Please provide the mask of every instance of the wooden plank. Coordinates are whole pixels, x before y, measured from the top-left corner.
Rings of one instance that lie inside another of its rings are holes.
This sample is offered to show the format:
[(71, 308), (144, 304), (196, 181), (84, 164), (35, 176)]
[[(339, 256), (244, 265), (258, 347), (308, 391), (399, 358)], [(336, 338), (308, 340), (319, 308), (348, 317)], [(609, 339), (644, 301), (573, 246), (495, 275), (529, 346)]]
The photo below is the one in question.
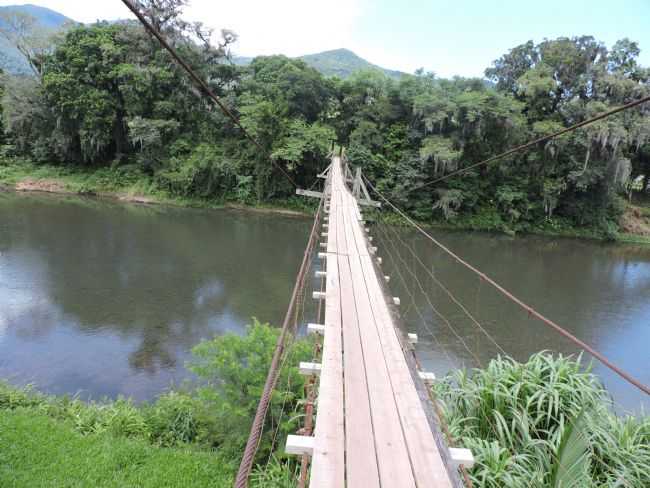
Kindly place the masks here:
[(475, 461), (471, 450), (464, 448), (450, 448), (449, 450), (452, 461), (457, 466), (463, 465), (467, 468), (473, 468)]
[(359, 325), (364, 357), (367, 367), (367, 376), (375, 438), (375, 446), (382, 486), (411, 487), (415, 485), (406, 443), (403, 435), (391, 385), (389, 373), (375, 325), (372, 311), (360, 261), (361, 257), (356, 255), (350, 255), (349, 260), (359, 321)]
[(434, 486), (438, 488), (451, 488), (452, 484), (427, 421), (423, 406), (418, 395), (402, 349), (385, 299), (381, 291), (371, 259), (367, 256), (361, 256), (362, 265), (372, 299), (372, 306), (375, 313), (375, 324), (379, 333), (382, 349), (389, 367), (390, 379), (400, 420), (408, 448), (413, 470), (418, 486)]
[(346, 476), (348, 487), (360, 486), (366, 488), (379, 487), (379, 470), (375, 453), (374, 436), (367, 379), (354, 293), (348, 256), (339, 256), (343, 337), (344, 345), (344, 385), (346, 408), (345, 412), (346, 458)]
[(329, 173), (329, 225), (327, 229), (327, 286), (325, 308), (325, 333), (310, 487), (424, 487), (447, 488), (452, 486), (446, 467), (442, 460), (397, 334), (390, 310), (382, 291), (374, 266), (369, 250), (369, 243), (362, 228), (363, 220), (359, 205), (345, 185), (339, 158), (334, 158)]
[(322, 363), (323, 369), (320, 376), (318, 402), (315, 430), (315, 440), (312, 461), (310, 488), (345, 487), (345, 448), (343, 374), (340, 296), (338, 263), (335, 255), (329, 254), (327, 260), (326, 292), (325, 313), (324, 322), (326, 329), (323, 341)]
[[(380, 345), (380, 349), (388, 371), (390, 385), (394, 399), (393, 408), (396, 409), (412, 467), (412, 471), (418, 486), (452, 487), (446, 468), (442, 462), (433, 434), (429, 428), (423, 406), (418, 396), (415, 385), (404, 356), (389, 309), (380, 287), (377, 275), (367, 250), (368, 244), (363, 238), (363, 232), (358, 218), (360, 214), (356, 201), (352, 200), (350, 217), (348, 223), (354, 235), (360, 262), (360, 274), (363, 278), (369, 298), (372, 316), (368, 322), (374, 326)], [(370, 333), (366, 336), (371, 339), (374, 335)], [(374, 385), (369, 384), (370, 391)], [(351, 258), (351, 266), (355, 266)]]
[(306, 436), (288, 435), (285, 450), (286, 454), (299, 455), (306, 455), (311, 456), (313, 452), (314, 438), (310, 436)]
[(337, 245), (337, 239), (336, 235), (337, 229), (337, 221), (338, 217), (336, 211), (337, 205), (337, 201), (340, 197), (340, 191), (336, 189), (333, 181), (332, 191), (330, 197), (330, 210), (328, 223), (329, 227), (328, 226), (329, 233), (327, 241), (327, 252), (330, 253), (335, 254), (338, 252)]
[(323, 194), (322, 192), (318, 192), (309, 190), (301, 189), (296, 189), (296, 194), (298, 195), (321, 199), (319, 198), (322, 198)]

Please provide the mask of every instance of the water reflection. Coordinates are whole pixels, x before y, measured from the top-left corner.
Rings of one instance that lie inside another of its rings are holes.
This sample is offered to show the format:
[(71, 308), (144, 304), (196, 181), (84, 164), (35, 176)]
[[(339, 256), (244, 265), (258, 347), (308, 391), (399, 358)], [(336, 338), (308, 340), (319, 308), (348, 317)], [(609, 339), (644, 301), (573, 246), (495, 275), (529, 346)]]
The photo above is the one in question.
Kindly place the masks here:
[[(584, 241), (535, 237), (517, 238), (479, 234), (436, 232), (441, 241), (524, 300), (589, 344), (646, 384), (650, 381), (650, 247), (606, 244)], [(404, 230), (375, 229), (394, 292), (403, 298), (401, 307), (406, 327), (419, 333), (418, 352), (432, 370), (440, 374), (460, 366), (470, 367), (485, 363), (500, 352), (435, 282), (430, 273), (450, 290), (507, 353), (520, 360), (541, 349), (570, 354), (577, 352), (573, 345), (510, 302), (470, 272), (457, 264), (421, 236)], [(637, 410), (643, 405), (650, 407), (646, 396), (599, 364), (594, 364), (594, 368), (619, 403), (626, 408)], [(431, 310), (431, 304), (450, 321), (453, 330)], [(429, 269), (425, 271), (413, 255), (412, 250)], [(428, 297), (420, 292), (418, 281)]]
[(203, 338), (229, 331), (241, 333), (252, 315), (276, 324), (282, 317), (309, 228), (308, 220), (228, 211), (208, 211), (138, 207), (93, 200), (2, 194), (0, 198), (0, 376), (19, 383), (34, 382), (43, 389), (55, 393), (75, 393), (80, 390), (90, 396), (126, 394), (140, 399), (152, 397), (172, 382), (180, 382), (187, 374), (183, 366), (191, 347)]
[[(203, 338), (230, 331), (241, 333), (252, 315), (275, 324), (281, 322), (311, 224), (309, 220), (229, 211), (209, 211), (122, 205), (98, 200), (6, 194), (0, 193), (0, 377), (19, 383), (33, 382), (45, 391), (97, 397), (123, 394), (140, 399), (151, 398), (171, 384), (181, 382), (188, 374), (184, 367), (190, 348)], [(592, 242), (437, 232), (445, 244), (646, 383), (650, 383), (650, 247), (606, 244)], [(430, 369), (440, 374), (462, 366), (472, 367), (493, 358), (499, 351), (428, 274), (443, 282), (506, 352), (521, 360), (541, 349), (575, 354), (573, 346), (519, 309), (418, 235), (400, 229), (389, 241), (373, 228), (394, 295), (400, 296), (406, 328), (419, 334), (418, 353)], [(608, 370), (595, 365), (616, 400), (632, 410), (648, 400)], [(453, 327), (449, 328), (429, 305), (429, 300)], [(430, 268), (423, 270), (412, 253)]]

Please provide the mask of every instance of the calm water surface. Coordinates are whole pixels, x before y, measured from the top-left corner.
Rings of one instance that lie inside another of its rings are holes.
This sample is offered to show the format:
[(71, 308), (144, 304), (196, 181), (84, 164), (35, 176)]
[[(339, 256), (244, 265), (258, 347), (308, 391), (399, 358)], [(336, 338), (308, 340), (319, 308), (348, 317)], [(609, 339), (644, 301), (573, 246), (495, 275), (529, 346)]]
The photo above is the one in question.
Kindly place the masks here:
[(93, 397), (125, 395), (146, 400), (188, 376), (184, 367), (191, 347), (204, 338), (231, 331), (242, 333), (252, 316), (277, 325), (283, 317), (310, 224), (309, 220), (234, 211), (213, 211), (127, 205), (90, 199), (0, 194), (0, 377), (19, 384), (32, 383), (49, 393), (76, 393)]
[[(231, 331), (241, 334), (252, 316), (277, 325), (283, 317), (311, 224), (308, 219), (232, 211), (214, 211), (128, 205), (98, 200), (0, 193), (0, 377), (17, 384), (33, 383), (45, 392), (77, 394), (94, 398), (121, 394), (147, 400), (189, 376), (184, 366), (192, 346), (204, 338)], [(646, 383), (650, 383), (650, 247), (607, 245), (583, 241), (504, 237), (481, 234), (436, 232), (443, 242)], [(401, 298), (404, 327), (419, 334), (418, 352), (428, 367), (440, 374), (460, 366), (476, 366), (499, 351), (448, 297), (429, 274), (443, 282), (502, 348), (520, 360), (540, 349), (574, 353), (572, 345), (513, 307), (418, 236), (401, 230), (398, 235), (374, 230), (393, 293)], [(642, 395), (600, 367), (595, 368), (620, 404), (637, 412), (645, 400)], [(453, 331), (430, 309), (432, 305), (453, 324)], [(426, 270), (415, 261), (412, 252), (427, 266)]]
[[(513, 238), (502, 235), (459, 233), (434, 231), (440, 241), (529, 304), (602, 353), (612, 361), (645, 384), (650, 384), (650, 246), (638, 246), (530, 236)], [(421, 359), (436, 373), (441, 374), (460, 366), (472, 367), (483, 364), (503, 350), (518, 360), (525, 360), (536, 351), (545, 350), (567, 354), (579, 352), (573, 344), (509, 301), (475, 275), (458, 264), (423, 237), (413, 232), (382, 227), (372, 230), (378, 237), (379, 253), (384, 261), (383, 270), (391, 276), (390, 288), (401, 300), (400, 309), (405, 327), (418, 333), (419, 339), (416, 349)], [(594, 363), (594, 369), (613, 396), (620, 410), (649, 411), (650, 405), (647, 396), (598, 363)], [(454, 302), (449, 293), (465, 307), (465, 312)]]

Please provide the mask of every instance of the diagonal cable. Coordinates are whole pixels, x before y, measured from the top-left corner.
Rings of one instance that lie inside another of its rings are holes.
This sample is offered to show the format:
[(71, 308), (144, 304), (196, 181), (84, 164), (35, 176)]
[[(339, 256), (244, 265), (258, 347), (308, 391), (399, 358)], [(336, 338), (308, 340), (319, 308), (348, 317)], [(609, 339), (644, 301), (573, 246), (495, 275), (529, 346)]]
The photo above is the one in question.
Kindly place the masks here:
[[(150, 32), (169, 53), (172, 57), (187, 73), (201, 91), (212, 100), (231, 121), (243, 132), (247, 139), (255, 145), (262, 153), (266, 152), (262, 146), (244, 127), (233, 113), (214, 93), (207, 84), (189, 65), (167, 41), (161, 33), (150, 24), (136, 5), (130, 0), (122, 0), (122, 3), (129, 8), (148, 32)], [(298, 187), (296, 183), (284, 169), (272, 159), (270, 159), (271, 163), (282, 172), (294, 187)]]

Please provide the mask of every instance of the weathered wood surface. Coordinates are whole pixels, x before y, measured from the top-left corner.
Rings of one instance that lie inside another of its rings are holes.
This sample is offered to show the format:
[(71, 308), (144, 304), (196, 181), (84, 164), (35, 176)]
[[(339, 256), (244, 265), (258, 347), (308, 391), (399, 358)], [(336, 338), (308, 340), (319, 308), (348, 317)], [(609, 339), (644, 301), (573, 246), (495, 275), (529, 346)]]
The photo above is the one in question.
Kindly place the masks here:
[(426, 413), (404, 354), (392, 316), (378, 279), (385, 279), (374, 270), (372, 254), (357, 201), (345, 185), (340, 160), (335, 157), (329, 171), (329, 193), (326, 264), (326, 279), (323, 359), (320, 380), (310, 487), (406, 487), (449, 488), (453, 486), (427, 419)]

